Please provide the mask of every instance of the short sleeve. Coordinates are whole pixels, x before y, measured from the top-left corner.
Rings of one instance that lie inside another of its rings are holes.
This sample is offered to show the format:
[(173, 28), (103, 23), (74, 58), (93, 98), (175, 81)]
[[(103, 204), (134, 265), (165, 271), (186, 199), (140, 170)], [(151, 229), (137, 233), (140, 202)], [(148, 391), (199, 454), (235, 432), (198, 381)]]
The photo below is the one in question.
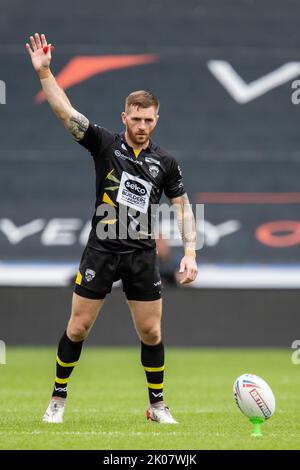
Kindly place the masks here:
[(181, 170), (175, 159), (170, 157), (170, 163), (168, 172), (165, 177), (164, 190), (166, 196), (170, 199), (181, 196), (186, 192), (184, 187)]
[(104, 149), (113, 142), (115, 137), (114, 134), (104, 128), (90, 122), (89, 126), (82, 139), (77, 142), (84, 147), (90, 152), (93, 157), (95, 157)]

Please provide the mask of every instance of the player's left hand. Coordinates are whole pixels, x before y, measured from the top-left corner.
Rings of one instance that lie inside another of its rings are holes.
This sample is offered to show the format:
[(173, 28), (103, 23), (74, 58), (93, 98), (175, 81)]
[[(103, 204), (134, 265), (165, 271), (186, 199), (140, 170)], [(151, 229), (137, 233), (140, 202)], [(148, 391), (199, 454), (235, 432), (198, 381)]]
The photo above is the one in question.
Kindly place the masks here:
[(196, 279), (198, 271), (197, 266), (196, 260), (194, 256), (185, 255), (182, 259), (180, 264), (179, 277), (179, 283), (182, 284), (187, 284), (192, 282)]

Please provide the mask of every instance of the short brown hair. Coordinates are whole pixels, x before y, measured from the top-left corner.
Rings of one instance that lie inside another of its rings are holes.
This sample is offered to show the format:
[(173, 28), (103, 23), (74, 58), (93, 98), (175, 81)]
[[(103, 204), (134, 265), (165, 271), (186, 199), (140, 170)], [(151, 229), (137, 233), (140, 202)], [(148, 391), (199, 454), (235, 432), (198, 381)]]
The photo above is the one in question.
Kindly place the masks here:
[(126, 99), (125, 102), (125, 111), (127, 111), (130, 106), (136, 106), (137, 108), (141, 107), (142, 108), (148, 108), (152, 106), (154, 106), (157, 112), (159, 111), (160, 104), (157, 97), (151, 93), (143, 90), (138, 90), (140, 91), (135, 91), (129, 94)]

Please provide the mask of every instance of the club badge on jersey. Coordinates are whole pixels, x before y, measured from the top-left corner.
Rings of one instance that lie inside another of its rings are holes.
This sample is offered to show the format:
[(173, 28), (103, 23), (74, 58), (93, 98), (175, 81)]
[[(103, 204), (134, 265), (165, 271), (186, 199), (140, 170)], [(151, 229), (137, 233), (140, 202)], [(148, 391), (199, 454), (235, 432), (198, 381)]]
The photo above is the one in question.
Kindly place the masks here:
[(159, 171), (159, 167), (155, 165), (150, 165), (149, 168), (150, 173), (153, 178), (154, 178), (158, 175)]

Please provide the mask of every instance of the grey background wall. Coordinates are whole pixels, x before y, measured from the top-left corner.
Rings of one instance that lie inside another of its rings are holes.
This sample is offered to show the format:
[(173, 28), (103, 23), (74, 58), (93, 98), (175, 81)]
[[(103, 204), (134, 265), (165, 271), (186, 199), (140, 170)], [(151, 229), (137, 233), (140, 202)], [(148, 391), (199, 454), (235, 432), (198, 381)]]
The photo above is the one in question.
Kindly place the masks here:
[[(229, 290), (167, 289), (164, 296), (163, 333), (166, 344), (174, 346), (197, 347), (275, 347), (290, 348), (293, 341), (299, 338), (299, 309), (300, 295), (298, 290), (287, 290)], [(55, 288), (1, 288), (1, 316), (0, 337), (9, 345), (21, 344), (30, 345), (56, 344), (65, 327), (69, 316), (72, 290), (68, 288), (59, 289)], [(128, 308), (121, 289), (115, 289), (108, 298), (98, 319), (87, 341), (88, 345), (110, 345), (117, 346), (138, 344)]]

